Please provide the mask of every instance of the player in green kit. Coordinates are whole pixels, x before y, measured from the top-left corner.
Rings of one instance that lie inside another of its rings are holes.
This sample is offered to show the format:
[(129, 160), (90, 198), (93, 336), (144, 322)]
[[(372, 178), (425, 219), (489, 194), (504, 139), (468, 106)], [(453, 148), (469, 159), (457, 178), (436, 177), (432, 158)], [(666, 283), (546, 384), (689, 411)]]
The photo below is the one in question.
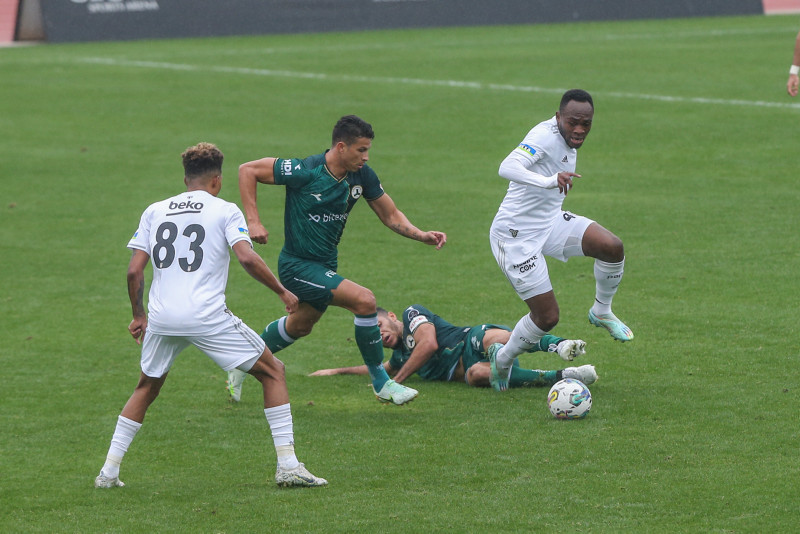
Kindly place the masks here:
[[(284, 220), (285, 242), (279, 257), (278, 271), (282, 283), (300, 299), (297, 311), (268, 324), (261, 336), (274, 354), (310, 333), (329, 305), (347, 309), (355, 315), (355, 338), (373, 385), (374, 392), (380, 401), (401, 405), (412, 400), (419, 392), (391, 380), (382, 364), (383, 352), (378, 324), (376, 299), (372, 291), (337, 274), (338, 245), (350, 212), (357, 201), (363, 196), (384, 225), (401, 235), (440, 248), (446, 243), (446, 234), (436, 231), (422, 231), (412, 224), (384, 191), (376, 174), (367, 164), (374, 133), (370, 124), (353, 115), (340, 118), (333, 130), (331, 148), (322, 154), (300, 159), (263, 158), (243, 164), (239, 169), (239, 187), (251, 241), (266, 244), (269, 235), (260, 220), (256, 199), (257, 184), (283, 185), (286, 189)], [(233, 400), (239, 401), (244, 373), (235, 370), (229, 373), (228, 390)]]
[[(482, 324), (475, 326), (455, 326), (419, 304), (407, 307), (400, 318), (390, 311), (378, 308), (378, 319), (383, 346), (393, 351), (391, 358), (384, 363), (387, 373), (394, 376), (395, 382), (401, 382), (416, 372), (424, 380), (437, 381), (464, 381), (468, 386), (481, 387), (490, 387), (490, 365), (488, 351), (508, 342), (511, 332), (507, 326), (491, 324)], [(557, 370), (522, 369), (516, 361), (510, 373), (510, 387), (550, 386), (563, 378), (576, 378), (588, 385), (597, 381), (597, 374), (593, 365), (586, 365)], [(584, 352), (585, 344), (582, 340), (569, 340), (546, 334), (530, 352), (541, 351), (558, 354), (562, 359), (569, 360)], [(310, 376), (328, 376), (340, 374), (367, 374), (366, 366), (361, 366), (317, 370)]]

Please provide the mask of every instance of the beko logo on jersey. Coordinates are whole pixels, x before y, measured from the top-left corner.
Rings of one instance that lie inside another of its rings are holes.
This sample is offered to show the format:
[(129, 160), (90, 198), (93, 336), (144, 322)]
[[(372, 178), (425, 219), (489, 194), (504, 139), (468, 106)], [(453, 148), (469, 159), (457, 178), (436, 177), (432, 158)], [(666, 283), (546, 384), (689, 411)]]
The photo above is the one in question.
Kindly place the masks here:
[(170, 201), (168, 209), (172, 211), (175, 210), (184, 210), (179, 212), (173, 213), (168, 213), (167, 216), (178, 215), (188, 213), (200, 213), (204, 205), (202, 202), (192, 201), (188, 201), (178, 202)]
[(345, 213), (343, 214), (328, 214), (320, 215), (308, 214), (311, 221), (318, 223), (341, 222), (346, 222), (349, 214)]

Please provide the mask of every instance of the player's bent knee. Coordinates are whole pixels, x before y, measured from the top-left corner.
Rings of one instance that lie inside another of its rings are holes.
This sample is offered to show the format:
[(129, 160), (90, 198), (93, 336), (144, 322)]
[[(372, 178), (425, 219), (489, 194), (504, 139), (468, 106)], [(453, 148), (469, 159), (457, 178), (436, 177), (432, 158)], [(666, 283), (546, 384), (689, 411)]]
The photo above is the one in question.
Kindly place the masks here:
[(265, 351), (261, 358), (258, 359), (249, 372), (260, 381), (265, 378), (280, 380), (285, 376), (285, 366), (282, 361), (274, 357), (272, 354)]
[(625, 256), (624, 253), (624, 246), (622, 241), (616, 236), (612, 234), (607, 248), (607, 252), (609, 257), (606, 261), (610, 263), (617, 263), (622, 262)]
[(359, 294), (355, 306), (355, 313), (359, 315), (369, 315), (377, 312), (377, 303), (375, 295), (371, 290), (364, 288)]
[(534, 318), (534, 322), (537, 327), (546, 332), (550, 331), (558, 325), (559, 319), (559, 313), (557, 310), (553, 312), (548, 312), (538, 315)]
[(312, 322), (307, 324), (293, 324), (291, 329), (287, 326), (286, 330), (288, 335), (295, 339), (298, 339), (307, 336), (312, 332), (314, 324)]
[(467, 384), (472, 387), (488, 387), (490, 384), (490, 370), (488, 366), (484, 366), (479, 364), (475, 364), (467, 370), (466, 377)]

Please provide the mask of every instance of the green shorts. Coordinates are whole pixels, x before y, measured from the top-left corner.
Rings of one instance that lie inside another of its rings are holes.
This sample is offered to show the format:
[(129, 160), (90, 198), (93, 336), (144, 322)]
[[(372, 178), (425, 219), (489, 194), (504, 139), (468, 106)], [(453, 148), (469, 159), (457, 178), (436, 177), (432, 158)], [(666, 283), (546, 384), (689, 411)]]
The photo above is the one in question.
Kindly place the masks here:
[(290, 291), (296, 295), (300, 302), (306, 302), (321, 312), (325, 311), (333, 297), (332, 291), (340, 285), (344, 278), (336, 273), (336, 266), (327, 265), (300, 258), (281, 252), (278, 263), (278, 272), (281, 283)]
[(479, 362), (488, 361), (488, 356), (485, 351), (483, 341), (487, 329), (499, 329), (509, 331), (512, 329), (504, 325), (487, 324), (483, 324), (474, 327), (469, 331), (462, 356), (462, 361), (466, 378), (466, 372), (470, 367)]

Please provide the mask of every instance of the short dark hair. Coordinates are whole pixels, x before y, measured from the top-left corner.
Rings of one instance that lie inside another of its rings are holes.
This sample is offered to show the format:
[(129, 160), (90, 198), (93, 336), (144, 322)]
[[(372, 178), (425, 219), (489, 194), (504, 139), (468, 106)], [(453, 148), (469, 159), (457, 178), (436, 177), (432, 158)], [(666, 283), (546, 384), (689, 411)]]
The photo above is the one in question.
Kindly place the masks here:
[(371, 125), (357, 116), (353, 115), (349, 115), (341, 117), (334, 127), (332, 134), (332, 146), (341, 141), (348, 145), (353, 144), (359, 138), (363, 138), (374, 139), (374, 132)]
[(210, 173), (221, 174), (224, 155), (213, 143), (201, 142), (194, 146), (188, 148), (181, 154), (186, 178), (195, 178), (204, 176)]
[(587, 91), (580, 89), (570, 89), (563, 94), (558, 111), (562, 111), (570, 101), (587, 102), (592, 106), (592, 109), (594, 109), (593, 100), (591, 96)]

